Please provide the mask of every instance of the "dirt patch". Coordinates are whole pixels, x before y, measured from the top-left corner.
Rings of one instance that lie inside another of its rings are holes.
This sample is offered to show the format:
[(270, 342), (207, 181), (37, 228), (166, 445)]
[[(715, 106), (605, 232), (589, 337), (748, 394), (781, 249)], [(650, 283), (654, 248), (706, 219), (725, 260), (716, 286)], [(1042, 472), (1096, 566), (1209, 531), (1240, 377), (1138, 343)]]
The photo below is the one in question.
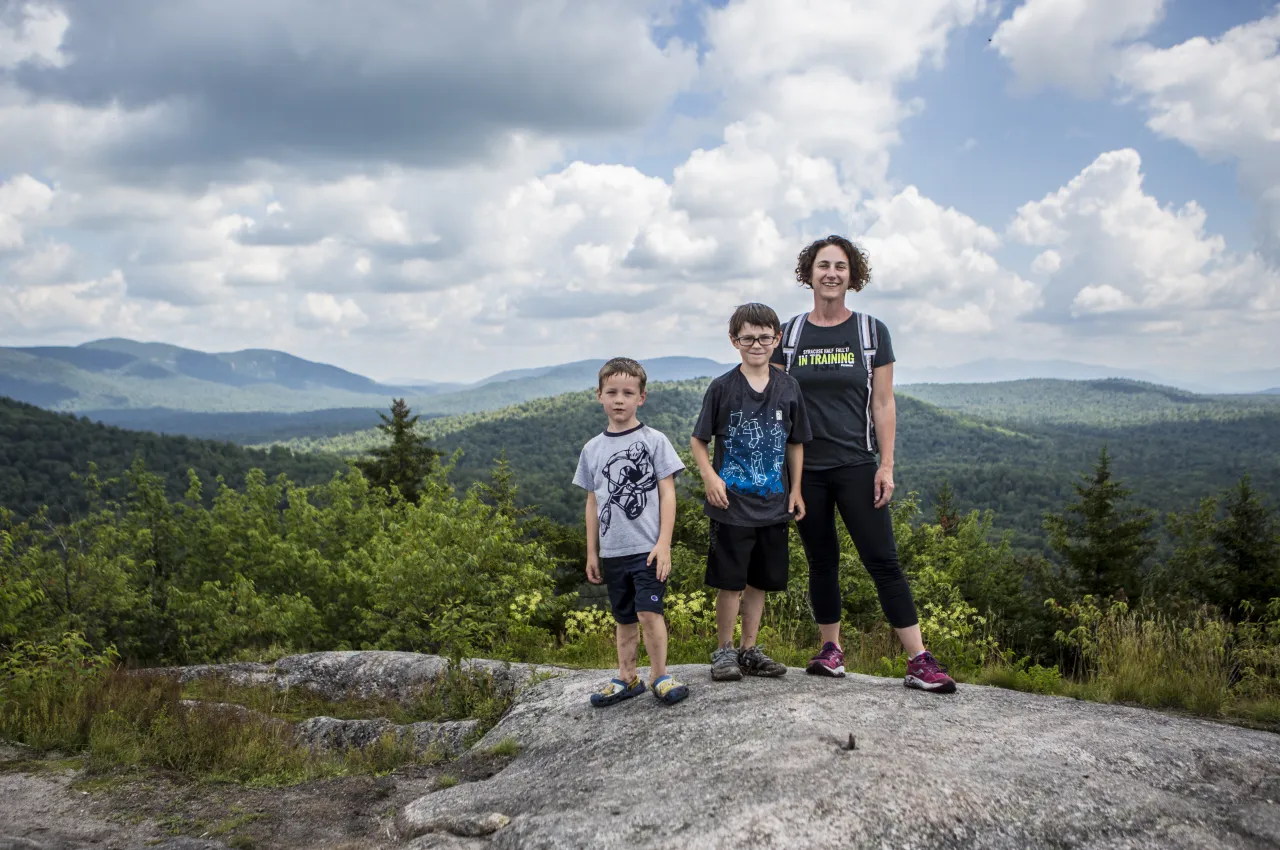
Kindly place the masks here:
[(412, 765), (381, 777), (358, 776), (327, 779), (281, 788), (252, 788), (226, 783), (194, 782), (160, 771), (98, 774), (85, 770), (80, 760), (51, 757), (33, 758), (30, 751), (0, 746), (0, 838), (24, 838), (50, 848), (91, 846), (111, 850), (154, 845), (178, 836), (212, 840), (239, 850), (293, 850), (300, 847), (321, 850), (379, 850), (400, 845), (394, 826), (395, 813), (410, 801), (443, 787), (486, 780), (504, 768), (512, 758), (475, 753), (433, 766)]

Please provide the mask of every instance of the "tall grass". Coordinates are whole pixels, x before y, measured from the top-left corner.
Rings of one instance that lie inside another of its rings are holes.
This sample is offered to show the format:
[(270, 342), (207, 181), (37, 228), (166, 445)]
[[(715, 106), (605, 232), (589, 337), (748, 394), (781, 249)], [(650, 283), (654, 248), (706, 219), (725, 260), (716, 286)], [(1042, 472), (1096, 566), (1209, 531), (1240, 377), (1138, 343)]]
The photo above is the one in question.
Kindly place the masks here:
[[(36, 748), (85, 755), (91, 769), (150, 767), (175, 771), (188, 776), (257, 785), (282, 785), (337, 775), (383, 773), (408, 763), (439, 760), (437, 754), (417, 754), (410, 740), (399, 741), (392, 733), (363, 750), (322, 753), (299, 744), (287, 719), (261, 713), (278, 707), (330, 708), (329, 714), (358, 715), (371, 709), (369, 705), (318, 704), (313, 697), (284, 696), (275, 701), (261, 689), (205, 684), (203, 695), (219, 695), (246, 706), (247, 711), (225, 703), (183, 703), (183, 691), (176, 679), (128, 672), (117, 667), (112, 654), (94, 654), (78, 635), (69, 635), (58, 645), (19, 644), (0, 664), (0, 737)], [(454, 679), (429, 688), (416, 714), (444, 715), (478, 710), (492, 722), (504, 698), (458, 673)]]
[(1207, 717), (1232, 717), (1272, 722), (1280, 718), (1280, 599), (1274, 600), (1261, 617), (1234, 624), (1205, 608), (1182, 617), (1131, 610), (1123, 603), (1115, 603), (1103, 610), (1091, 596), (1079, 602), (1070, 606), (1054, 606), (1070, 627), (1056, 633), (1057, 640), (1074, 653), (1079, 665), (1078, 683), (1086, 686), (1090, 696), (1107, 701), (1135, 703), (1151, 707), (1178, 708)]

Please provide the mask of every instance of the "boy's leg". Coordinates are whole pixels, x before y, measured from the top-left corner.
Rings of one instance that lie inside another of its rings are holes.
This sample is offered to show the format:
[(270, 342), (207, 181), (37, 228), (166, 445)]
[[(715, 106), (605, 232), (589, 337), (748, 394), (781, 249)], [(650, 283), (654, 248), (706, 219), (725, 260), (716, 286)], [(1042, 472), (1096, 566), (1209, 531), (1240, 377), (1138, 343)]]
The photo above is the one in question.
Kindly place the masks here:
[(710, 536), (705, 584), (718, 590), (716, 605), (717, 627), (717, 647), (711, 658), (713, 680), (722, 681), (738, 680), (742, 675), (737, 662), (737, 653), (733, 646), (733, 634), (738, 615), (740, 593), (747, 588), (747, 571), (755, 529), (727, 525), (713, 520), (710, 525)]
[(717, 595), (716, 606), (717, 632), (717, 647), (733, 646), (733, 636), (739, 613), (741, 591), (735, 590), (720, 590)]
[(749, 585), (743, 593), (740, 607), (742, 620), (741, 645), (743, 649), (755, 646), (758, 634), (765, 602), (765, 591), (756, 588)]
[(650, 682), (655, 697), (668, 705), (676, 704), (688, 697), (688, 687), (669, 675), (666, 668), (668, 636), (664, 616), (664, 604), (666, 583), (657, 579), (656, 564), (649, 564), (647, 557), (642, 555), (628, 565), (635, 588), (635, 604), (650, 661)]
[(745, 675), (772, 677), (785, 675), (786, 667), (768, 656), (757, 644), (757, 640), (767, 592), (786, 591), (789, 575), (788, 524), (780, 523), (776, 525), (754, 528), (755, 538), (750, 557), (748, 571), (748, 585), (743, 595), (742, 608), (742, 640), (737, 662)]
[(664, 616), (665, 612), (664, 606), (666, 582), (657, 579), (656, 563), (650, 564), (647, 555), (639, 555), (627, 561), (627, 570), (634, 589), (634, 605), (643, 633), (644, 641), (651, 668), (651, 681), (666, 674), (667, 634)]
[(650, 662), (650, 682), (666, 674), (667, 636), (664, 615), (647, 611), (639, 611), (640, 626), (643, 631), (644, 642)]
[(611, 705), (644, 692), (645, 687), (638, 677), (636, 671), (639, 635), (638, 619), (635, 607), (635, 588), (625, 569), (624, 559), (614, 558), (600, 558), (600, 565), (610, 598), (610, 605), (616, 624), (616, 643), (619, 667), (619, 676), (589, 698), (593, 706), (602, 707)]
[(628, 624), (619, 623), (616, 628), (616, 642), (618, 657), (619, 677), (622, 681), (630, 683), (637, 678), (638, 647), (640, 629), (638, 623), (633, 622)]

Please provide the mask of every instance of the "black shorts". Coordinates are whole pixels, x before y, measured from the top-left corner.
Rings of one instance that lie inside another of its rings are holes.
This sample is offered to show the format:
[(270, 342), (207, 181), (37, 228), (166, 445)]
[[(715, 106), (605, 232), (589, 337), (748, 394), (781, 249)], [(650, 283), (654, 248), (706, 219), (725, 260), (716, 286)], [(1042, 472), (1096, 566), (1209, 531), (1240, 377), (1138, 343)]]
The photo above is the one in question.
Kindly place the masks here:
[(781, 591), (787, 588), (789, 573), (788, 522), (758, 527), (734, 526), (711, 520), (710, 525), (710, 538), (705, 583), (712, 588), (732, 591), (743, 590), (748, 586), (765, 591)]
[(637, 624), (639, 611), (651, 612), (660, 615), (664, 613), (665, 582), (658, 580), (656, 574), (656, 558), (652, 565), (647, 563), (649, 552), (635, 555), (599, 558), (602, 576), (607, 586), (611, 609), (615, 620), (619, 625)]

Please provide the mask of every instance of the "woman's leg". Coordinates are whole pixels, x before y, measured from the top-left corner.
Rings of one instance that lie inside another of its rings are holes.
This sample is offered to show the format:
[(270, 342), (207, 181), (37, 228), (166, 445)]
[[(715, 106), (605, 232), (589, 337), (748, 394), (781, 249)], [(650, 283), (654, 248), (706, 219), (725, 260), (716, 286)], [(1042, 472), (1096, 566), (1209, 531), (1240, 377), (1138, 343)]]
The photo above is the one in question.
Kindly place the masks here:
[(839, 468), (833, 489), (836, 504), (865, 567), (875, 582), (880, 603), (887, 619), (895, 629), (909, 657), (913, 658), (924, 649), (920, 635), (917, 612), (911, 592), (898, 560), (892, 524), (892, 516), (888, 507), (874, 508), (874, 478), (877, 467), (873, 464)]
[(840, 646), (840, 622), (843, 605), (839, 584), (839, 543), (835, 523), (835, 501), (828, 481), (831, 471), (806, 471), (802, 481), (802, 492), (806, 508), (805, 516), (797, 525), (809, 566), (809, 582), (811, 606), (820, 630), (822, 643), (831, 642)]

